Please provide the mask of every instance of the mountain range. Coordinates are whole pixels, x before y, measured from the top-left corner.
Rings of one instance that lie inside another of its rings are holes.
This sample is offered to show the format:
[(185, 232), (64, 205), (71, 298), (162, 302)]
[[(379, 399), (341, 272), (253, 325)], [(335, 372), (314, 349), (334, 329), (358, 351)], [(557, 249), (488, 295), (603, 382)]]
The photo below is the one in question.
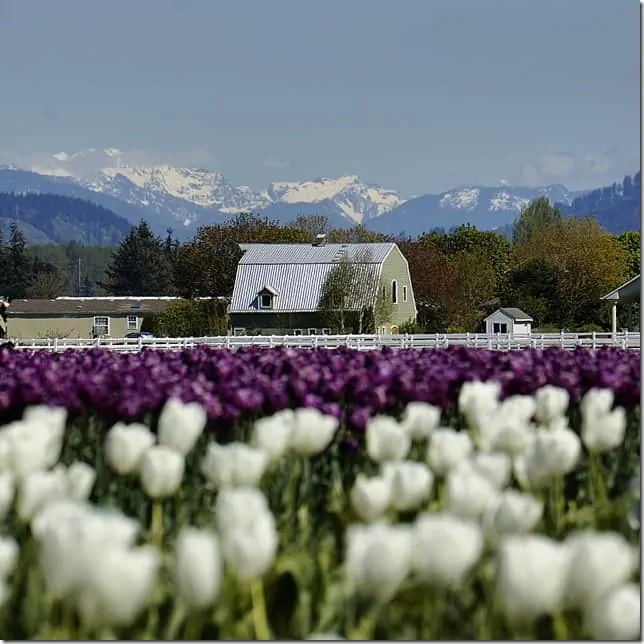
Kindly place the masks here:
[(568, 208), (586, 191), (571, 191), (559, 184), (536, 187), (514, 186), (502, 181), (495, 186), (468, 185), (438, 194), (429, 194), (407, 198), (391, 190), (364, 182), (355, 175), (302, 181), (274, 182), (261, 192), (244, 185), (233, 185), (222, 173), (202, 169), (135, 163), (126, 154), (115, 148), (91, 149), (73, 154), (60, 153), (44, 158), (29, 167), (0, 166), (0, 192), (56, 194), (90, 201), (135, 224), (145, 218), (156, 232), (163, 233), (171, 227), (180, 241), (192, 237), (198, 226), (222, 222), (238, 212), (256, 212), (285, 224), (300, 215), (326, 215), (332, 227), (346, 227), (361, 224), (374, 231), (395, 235), (402, 233), (413, 235), (436, 228), (448, 229), (468, 222), (485, 230), (504, 229), (514, 221), (523, 207), (538, 196), (545, 195), (553, 202)]

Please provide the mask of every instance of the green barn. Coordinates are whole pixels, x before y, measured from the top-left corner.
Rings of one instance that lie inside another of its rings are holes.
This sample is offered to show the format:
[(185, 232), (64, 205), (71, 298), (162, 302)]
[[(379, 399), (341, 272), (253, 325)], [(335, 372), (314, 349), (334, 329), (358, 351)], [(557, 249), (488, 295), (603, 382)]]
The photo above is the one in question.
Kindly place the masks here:
[(328, 243), (321, 234), (315, 243), (307, 244), (241, 244), (243, 255), (238, 264), (230, 309), (230, 328), (235, 335), (276, 334), (315, 335), (333, 333), (398, 333), (401, 325), (416, 319), (417, 312), (407, 260), (395, 243), (358, 243), (350, 244)]

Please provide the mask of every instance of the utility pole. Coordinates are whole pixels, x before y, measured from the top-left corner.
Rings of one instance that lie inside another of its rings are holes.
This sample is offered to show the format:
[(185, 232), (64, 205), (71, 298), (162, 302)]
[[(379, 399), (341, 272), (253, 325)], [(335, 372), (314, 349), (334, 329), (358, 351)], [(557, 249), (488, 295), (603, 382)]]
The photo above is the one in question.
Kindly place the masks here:
[(78, 296), (80, 297), (82, 293), (81, 290), (81, 258), (79, 255), (78, 260)]

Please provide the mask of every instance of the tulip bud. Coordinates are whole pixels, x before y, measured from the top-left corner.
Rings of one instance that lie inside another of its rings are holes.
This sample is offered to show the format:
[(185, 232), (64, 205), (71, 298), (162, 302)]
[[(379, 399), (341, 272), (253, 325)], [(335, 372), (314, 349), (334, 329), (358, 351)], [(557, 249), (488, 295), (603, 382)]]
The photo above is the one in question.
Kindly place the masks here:
[(321, 452), (327, 448), (334, 438), (339, 422), (335, 417), (323, 414), (319, 410), (312, 408), (297, 409), (294, 413), (292, 431), (290, 435), (290, 448), (297, 454), (304, 456), (310, 456)]
[(350, 493), (350, 499), (354, 510), (361, 520), (371, 522), (381, 518), (386, 511), (389, 505), (391, 497), (391, 485), (389, 480), (384, 477), (375, 477), (369, 478), (362, 474), (358, 474), (353, 487)]
[(174, 564), (174, 580), (180, 596), (190, 609), (199, 610), (209, 607), (214, 603), (220, 590), (222, 578), (222, 565), (218, 538), (214, 533), (189, 527), (181, 530), (176, 542)]
[(468, 458), (473, 451), (473, 445), (467, 433), (463, 432), (459, 432), (450, 428), (439, 428), (434, 431), (430, 439), (426, 460), (434, 474), (438, 476), (444, 476), (452, 469)]
[(108, 431), (104, 445), (104, 451), (106, 460), (111, 469), (120, 475), (130, 474), (138, 471), (143, 453), (155, 444), (155, 437), (145, 425), (136, 423), (128, 425), (124, 423), (117, 423)]
[(377, 416), (369, 420), (366, 429), (366, 448), (368, 456), (377, 463), (393, 462), (405, 459), (411, 446), (410, 434), (395, 419), (385, 416)]
[(208, 446), (206, 455), (202, 462), (202, 471), (209, 481), (218, 488), (231, 487), (252, 487), (257, 485), (263, 474), (268, 464), (269, 458), (267, 453), (263, 451), (238, 442), (222, 446), (213, 442)]
[(193, 448), (204, 429), (207, 421), (207, 415), (205, 410), (198, 402), (184, 403), (177, 399), (169, 399), (164, 406), (158, 421), (158, 434), (159, 444), (170, 447), (185, 457)]
[(151, 447), (145, 451), (141, 459), (140, 468), (140, 477), (143, 488), (147, 496), (153, 499), (160, 499), (174, 495), (181, 483), (183, 477), (185, 465), (184, 457), (179, 453), (168, 447), (160, 445)]

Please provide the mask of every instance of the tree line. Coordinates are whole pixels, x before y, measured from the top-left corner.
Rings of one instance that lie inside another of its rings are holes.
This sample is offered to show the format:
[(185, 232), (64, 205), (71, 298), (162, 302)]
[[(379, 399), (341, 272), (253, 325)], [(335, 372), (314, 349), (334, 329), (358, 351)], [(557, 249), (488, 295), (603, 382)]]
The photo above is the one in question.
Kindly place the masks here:
[[(154, 234), (145, 221), (131, 228), (119, 246), (112, 249), (74, 245), (26, 247), (17, 226), (12, 227), (9, 241), (0, 243), (0, 262), (13, 270), (2, 273), (6, 282), (0, 282), (0, 295), (12, 297), (52, 297), (63, 294), (100, 295), (175, 295), (187, 298), (231, 296), (238, 262), (241, 256), (240, 243), (313, 243), (317, 234), (325, 233), (329, 243), (348, 243), (396, 241), (408, 262), (419, 316), (413, 332), (459, 332), (480, 330), (484, 316), (500, 306), (517, 306), (534, 318), (534, 329), (600, 330), (609, 327), (609, 309), (599, 301), (600, 296), (640, 272), (640, 232), (609, 235), (593, 218), (565, 216), (543, 196), (527, 206), (514, 223), (511, 238), (494, 231), (482, 231), (468, 224), (448, 232), (432, 231), (413, 238), (392, 238), (357, 226), (350, 229), (332, 229), (324, 216), (301, 217), (286, 226), (254, 214), (241, 214), (225, 223), (201, 227), (190, 242), (177, 243), (170, 229), (165, 237)], [(81, 274), (76, 264), (81, 258)]]

